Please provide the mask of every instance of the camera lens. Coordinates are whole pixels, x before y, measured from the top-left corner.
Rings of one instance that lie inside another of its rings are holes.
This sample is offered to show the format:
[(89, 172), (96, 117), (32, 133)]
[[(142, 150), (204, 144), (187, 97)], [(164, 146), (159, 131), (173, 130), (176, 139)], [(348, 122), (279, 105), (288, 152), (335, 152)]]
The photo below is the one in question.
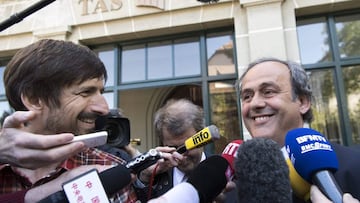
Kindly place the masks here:
[(105, 129), (108, 133), (108, 139), (107, 143), (113, 146), (120, 147), (122, 147), (128, 144), (129, 142), (129, 128), (126, 120), (128, 120), (124, 118), (108, 118), (108, 121), (105, 126), (104, 131)]
[(105, 116), (100, 116), (96, 119), (95, 126), (95, 130), (98, 131), (104, 131), (104, 130), (108, 132), (107, 144), (111, 145), (111, 146), (120, 148), (125, 146), (129, 144), (130, 140), (130, 123), (128, 119), (124, 117), (121, 116), (117, 111), (111, 110), (109, 114)]

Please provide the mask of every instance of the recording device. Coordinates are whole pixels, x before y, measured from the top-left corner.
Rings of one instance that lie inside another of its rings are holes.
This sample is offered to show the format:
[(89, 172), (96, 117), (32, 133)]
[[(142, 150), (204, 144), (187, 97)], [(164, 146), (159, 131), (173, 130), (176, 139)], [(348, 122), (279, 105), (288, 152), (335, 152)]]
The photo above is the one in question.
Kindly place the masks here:
[[(99, 172), (99, 177), (105, 191), (108, 197), (110, 197), (115, 194), (123, 188), (129, 184), (130, 184), (131, 180), (130, 170), (124, 166), (122, 165), (118, 165), (114, 167), (106, 170), (100, 173)], [(37, 203), (67, 203), (69, 202), (63, 190), (56, 192), (41, 200)], [(82, 175), (78, 176), (81, 177)]]
[(132, 173), (137, 174), (139, 173), (146, 168), (156, 163), (158, 159), (162, 158), (161, 155), (161, 153), (154, 149), (150, 149), (149, 151), (142, 154), (127, 162), (126, 167), (130, 169)]
[(100, 146), (106, 144), (108, 135), (107, 131), (101, 131), (99, 132), (94, 133), (79, 135), (75, 136), (71, 142), (75, 142), (80, 141), (84, 142), (85, 146), (89, 147), (93, 147)]
[(95, 131), (107, 131), (108, 133), (107, 144), (114, 147), (121, 148), (129, 144), (130, 140), (130, 123), (129, 119), (122, 116), (120, 114), (118, 109), (110, 109), (110, 112), (105, 116), (100, 116), (96, 119), (95, 124)]
[[(184, 153), (189, 150), (203, 146), (211, 142), (220, 138), (220, 135), (218, 129), (215, 125), (211, 125), (211, 126), (206, 127), (192, 136), (186, 140), (185, 139), (184, 145), (178, 147), (177, 152), (180, 153)], [(137, 174), (148, 167), (156, 163), (158, 159), (162, 159), (161, 153), (154, 149), (150, 149), (149, 151), (138, 156), (128, 162), (126, 166), (130, 169), (131, 169), (133, 173)]]
[(304, 179), (310, 183), (315, 184), (320, 190), (328, 198), (335, 203), (342, 203), (342, 199), (343, 193), (332, 174), (338, 169), (338, 163), (336, 155), (331, 145), (323, 135), (317, 131), (307, 128), (298, 128), (288, 132), (285, 139), (285, 146), (290, 158), (290, 159), (296, 170)]
[(289, 157), (288, 153), (285, 148), (284, 146), (281, 150), (288, 166), (289, 170), (290, 182), (294, 195), (299, 198), (307, 202), (310, 200), (310, 189), (311, 185), (305, 180), (300, 176), (294, 167)]
[(274, 202), (292, 202), (291, 188), (290, 184), (288, 167), (277, 143), (270, 139), (269, 138), (257, 138), (253, 138), (244, 142), (239, 146), (236, 159), (235, 160), (235, 173), (236, 179), (234, 180), (237, 186), (238, 194), (238, 202), (241, 203)]
[(187, 151), (192, 149), (201, 147), (220, 138), (220, 136), (218, 128), (214, 125), (210, 125), (210, 126), (204, 128), (186, 140), (185, 141), (184, 145), (181, 146), (177, 148), (177, 152), (181, 154), (186, 152)]
[[(177, 152), (180, 153), (184, 153), (187, 151), (192, 149), (201, 147), (220, 138), (219, 130), (218, 129), (215, 125), (211, 125), (211, 126), (206, 127), (198, 132), (197, 133), (186, 140), (185, 139), (184, 145), (181, 146), (177, 148)], [(158, 159), (162, 158), (161, 153), (154, 149), (150, 149), (149, 151), (129, 161), (126, 166), (131, 169), (134, 173), (139, 173), (146, 168), (156, 163)]]

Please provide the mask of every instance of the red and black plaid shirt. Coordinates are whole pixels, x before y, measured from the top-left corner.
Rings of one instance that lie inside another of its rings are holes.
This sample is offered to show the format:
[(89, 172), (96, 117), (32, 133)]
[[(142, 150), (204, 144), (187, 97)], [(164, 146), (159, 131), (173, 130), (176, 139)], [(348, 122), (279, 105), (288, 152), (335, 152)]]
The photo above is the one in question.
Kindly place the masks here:
[[(54, 179), (66, 171), (78, 167), (82, 165), (110, 165), (125, 164), (126, 162), (120, 158), (100, 150), (93, 148), (88, 148), (88, 149), (64, 161), (54, 172), (32, 184), (26, 177), (22, 176), (14, 170), (10, 165), (6, 164), (0, 165), (0, 194), (7, 194), (30, 189), (39, 185), (41, 185)], [(131, 185), (126, 187), (121, 190), (111, 198), (112, 203), (113, 202), (119, 203), (123, 202), (130, 203), (135, 203), (137, 200), (137, 198), (134, 190)]]

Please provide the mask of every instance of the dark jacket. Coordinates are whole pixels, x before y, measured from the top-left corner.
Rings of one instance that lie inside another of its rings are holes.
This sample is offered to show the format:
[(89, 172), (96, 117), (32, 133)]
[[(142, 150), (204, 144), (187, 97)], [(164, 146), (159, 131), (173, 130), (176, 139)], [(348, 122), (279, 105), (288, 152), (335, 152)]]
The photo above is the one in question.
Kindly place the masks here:
[(335, 179), (344, 193), (350, 193), (354, 197), (360, 200), (360, 151), (354, 147), (345, 147), (341, 145), (337, 144), (332, 144), (333, 147), (336, 153), (339, 165), (339, 169), (334, 174)]
[[(156, 175), (155, 177), (152, 186), (151, 190), (148, 184), (145, 185), (145, 187), (138, 186), (140, 185), (135, 184), (135, 191), (139, 200), (143, 203), (147, 202), (150, 198), (151, 199), (158, 197), (162, 195), (168, 191), (173, 187), (173, 169), (171, 169), (164, 173)], [(151, 192), (151, 194), (148, 193)]]

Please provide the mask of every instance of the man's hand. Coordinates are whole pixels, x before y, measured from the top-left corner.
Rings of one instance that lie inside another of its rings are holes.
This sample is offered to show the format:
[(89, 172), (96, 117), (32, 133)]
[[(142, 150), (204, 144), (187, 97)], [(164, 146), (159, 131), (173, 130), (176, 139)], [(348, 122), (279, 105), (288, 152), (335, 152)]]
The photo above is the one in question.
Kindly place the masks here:
[(77, 142), (66, 144), (73, 139), (74, 135), (70, 133), (65, 133), (53, 135), (43, 135), (26, 132), (21, 129), (30, 121), (35, 117), (35, 113), (30, 111), (19, 111), (8, 116), (5, 120), (0, 133), (0, 163), (6, 163), (14, 166), (18, 166), (31, 169), (35, 169), (43, 166), (62, 161), (71, 156), (83, 150), (85, 146), (83, 142)]
[[(310, 198), (313, 203), (332, 203), (332, 201), (331, 201), (319, 190), (317, 186), (313, 185), (312, 184), (310, 191)], [(343, 203), (359, 203), (359, 200), (355, 199), (351, 194), (347, 193), (346, 192), (343, 196)]]
[(140, 173), (139, 177), (140, 181), (144, 183), (148, 183), (153, 172), (156, 166), (156, 174), (159, 174), (164, 172), (168, 170), (173, 167), (176, 167), (178, 164), (183, 158), (183, 156), (177, 152), (176, 153), (176, 148), (172, 147), (156, 147), (155, 149), (160, 152), (161, 152), (162, 158), (157, 161), (157, 163), (145, 169)]
[(223, 191), (217, 196), (213, 202), (214, 203), (220, 203), (225, 202), (227, 193), (232, 191), (236, 189), (236, 185), (235, 182), (231, 181), (229, 181), (226, 185)]

